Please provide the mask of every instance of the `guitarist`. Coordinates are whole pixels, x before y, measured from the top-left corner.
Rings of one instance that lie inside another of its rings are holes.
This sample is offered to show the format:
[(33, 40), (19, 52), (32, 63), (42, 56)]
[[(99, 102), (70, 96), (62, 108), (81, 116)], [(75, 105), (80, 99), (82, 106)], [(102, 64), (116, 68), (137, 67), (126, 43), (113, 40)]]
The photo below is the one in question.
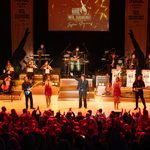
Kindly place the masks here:
[(32, 85), (30, 81), (27, 76), (24, 78), (24, 82), (22, 84), (22, 90), (24, 90), (25, 97), (26, 109), (28, 109), (28, 100), (30, 100), (30, 109), (34, 109), (33, 105), (33, 101), (32, 92), (30, 89)]
[(136, 106), (134, 109), (135, 111), (138, 107), (138, 99), (141, 98), (141, 100), (144, 106), (144, 109), (146, 109), (146, 106), (144, 96), (143, 89), (145, 86), (145, 84), (142, 78), (142, 74), (139, 74), (133, 84), (133, 91), (135, 92)]

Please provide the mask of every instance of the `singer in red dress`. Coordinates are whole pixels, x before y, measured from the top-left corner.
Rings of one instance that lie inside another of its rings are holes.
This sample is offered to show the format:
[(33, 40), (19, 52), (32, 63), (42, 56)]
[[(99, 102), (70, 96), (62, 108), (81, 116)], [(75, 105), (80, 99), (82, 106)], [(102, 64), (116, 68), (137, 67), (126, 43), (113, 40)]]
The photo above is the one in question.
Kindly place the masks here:
[(52, 90), (52, 83), (51, 78), (52, 77), (48, 76), (46, 81), (45, 82), (45, 91), (46, 103), (47, 107), (49, 107), (51, 102)]
[(114, 103), (114, 109), (119, 109), (119, 107), (118, 107), (120, 102), (121, 90), (121, 82), (119, 77), (116, 77), (116, 79), (113, 84), (113, 89)]

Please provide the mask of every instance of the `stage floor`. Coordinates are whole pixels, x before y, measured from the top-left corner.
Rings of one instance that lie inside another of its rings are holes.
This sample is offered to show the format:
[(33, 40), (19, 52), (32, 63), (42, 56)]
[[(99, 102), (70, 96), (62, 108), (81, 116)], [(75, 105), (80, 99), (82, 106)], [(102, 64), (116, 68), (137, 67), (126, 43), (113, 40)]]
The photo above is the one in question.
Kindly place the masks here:
[[(87, 109), (83, 108), (78, 109), (78, 98), (72, 98), (65, 100), (66, 99), (58, 100), (58, 94), (54, 95), (52, 95), (51, 104), (49, 108), (46, 107), (46, 102), (44, 94), (33, 94), (34, 105), (35, 109), (38, 105), (40, 108), (41, 112), (43, 112), (45, 110), (50, 109), (54, 110), (54, 113), (56, 113), (59, 109), (61, 113), (67, 112), (69, 108), (73, 108), (71, 109), (76, 113), (79, 111), (83, 112), (84, 115), (86, 113), (88, 109), (92, 109), (94, 115), (98, 109), (101, 108), (103, 109), (107, 116), (108, 114), (109, 116), (110, 111), (114, 110), (113, 103), (113, 97), (107, 97), (99, 96), (95, 95), (95, 98), (87, 101)], [(22, 109), (25, 108), (25, 100), (24, 95), (23, 95), (20, 100), (16, 100), (12, 101), (10, 100), (0, 100), (0, 107), (5, 106), (6, 106), (7, 110), (7, 112), (10, 112), (11, 109), (14, 108), (17, 110), (18, 114), (20, 114), (22, 113)], [(131, 112), (134, 111), (135, 103), (133, 98), (131, 98), (124, 100), (121, 97), (121, 102), (119, 106), (120, 109), (117, 111), (121, 111), (121, 109), (126, 109), (127, 111), (131, 110)], [(147, 109), (148, 110), (150, 110), (150, 100), (146, 99)], [(143, 108), (143, 106), (141, 102), (139, 102), (139, 106), (142, 110)], [(30, 113), (31, 112), (33, 111), (29, 109)]]

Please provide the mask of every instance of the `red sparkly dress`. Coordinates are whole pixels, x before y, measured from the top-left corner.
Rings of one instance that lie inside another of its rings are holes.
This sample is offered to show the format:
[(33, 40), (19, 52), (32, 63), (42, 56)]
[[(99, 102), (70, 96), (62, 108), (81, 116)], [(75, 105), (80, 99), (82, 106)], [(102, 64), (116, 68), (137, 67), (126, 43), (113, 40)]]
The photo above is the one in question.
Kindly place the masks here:
[(45, 87), (45, 95), (47, 96), (51, 96), (52, 94), (52, 92), (51, 83), (48, 82), (50, 81), (46, 82)]

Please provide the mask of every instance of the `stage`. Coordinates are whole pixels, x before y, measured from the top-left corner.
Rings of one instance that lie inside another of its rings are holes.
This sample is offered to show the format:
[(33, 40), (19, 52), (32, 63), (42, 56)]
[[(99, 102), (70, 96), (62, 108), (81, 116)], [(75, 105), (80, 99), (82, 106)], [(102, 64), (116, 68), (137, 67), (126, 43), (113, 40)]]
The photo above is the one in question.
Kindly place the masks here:
[[(110, 111), (114, 110), (113, 99), (113, 97), (112, 96), (102, 95), (97, 95), (96, 91), (95, 93), (94, 91), (94, 97), (90, 98), (87, 99), (87, 109), (86, 109), (83, 107), (79, 109), (78, 106), (78, 97), (62, 98), (59, 97), (60, 91), (60, 87), (58, 87), (54, 86), (53, 88), (54, 92), (51, 99), (51, 104), (49, 108), (46, 107), (46, 102), (44, 94), (44, 87), (43, 85), (39, 85), (33, 89), (33, 95), (34, 105), (35, 109), (38, 105), (40, 108), (41, 112), (43, 112), (45, 110), (50, 109), (54, 110), (54, 113), (56, 113), (59, 109), (61, 113), (64, 113), (65, 112), (71, 107), (74, 112), (76, 113), (79, 111), (83, 112), (84, 115), (86, 113), (88, 109), (92, 109), (94, 115), (99, 108), (102, 108), (106, 114), (107, 115), (109, 115)], [(25, 108), (25, 98), (23, 92), (22, 93), (19, 99), (14, 99), (16, 100), (8, 99), (1, 99), (0, 102), (0, 107), (5, 106), (6, 106), (8, 113), (13, 108), (15, 108), (20, 115), (22, 113), (22, 109)], [(135, 101), (133, 93), (129, 90), (130, 89), (125, 88), (121, 90), (124, 91), (128, 92), (127, 94), (131, 96), (129, 97), (124, 97), (123, 94), (120, 100), (119, 110), (115, 110), (116, 111), (121, 111), (122, 109), (126, 109), (127, 111), (131, 110), (131, 112), (134, 111), (135, 104), (134, 99)], [(150, 110), (150, 98), (146, 96), (145, 101), (146, 99), (147, 110)], [(140, 100), (139, 105), (139, 106), (142, 110), (143, 108), (143, 106)], [(31, 112), (34, 111), (29, 109), (30, 113)]]
[[(83, 108), (78, 108), (79, 103), (78, 98), (77, 82), (75, 79), (71, 78), (60, 78), (60, 76), (56, 74), (52, 75), (53, 83), (52, 89), (53, 93), (51, 100), (51, 104), (49, 108), (46, 107), (46, 102), (44, 94), (44, 87), (43, 80), (41, 75), (36, 75), (35, 82), (37, 82), (41, 81), (41, 83), (36, 86), (32, 89), (34, 105), (35, 109), (38, 105), (43, 113), (44, 110), (50, 109), (54, 110), (54, 114), (55, 113), (59, 110), (63, 113), (67, 111), (71, 107), (76, 114), (78, 111), (82, 111), (85, 114), (88, 109), (92, 109), (94, 114), (99, 108), (101, 108), (105, 111), (106, 115), (109, 115), (110, 111), (114, 110), (113, 97), (114, 96), (105, 94), (105, 85), (103, 85), (95, 87), (92, 79), (91, 78), (87, 78), (87, 79), (89, 83), (89, 89), (87, 99), (87, 109)], [(21, 85), (22, 85), (23, 81), (24, 74), (20, 76), (20, 79), (14, 81), (14, 83), (13, 90), (11, 94), (8, 94), (0, 93), (0, 107), (5, 106), (6, 106), (8, 113), (13, 108), (15, 108), (20, 115), (22, 113), (22, 109), (25, 108), (25, 100), (24, 93), (23, 93)], [(135, 103), (134, 93), (130, 87), (122, 87), (121, 90), (121, 95), (119, 109), (114, 111), (120, 111), (123, 109), (134, 111)], [(150, 108), (150, 90), (148, 89), (144, 89), (144, 95), (148, 111)], [(140, 100), (139, 105), (142, 110), (143, 106)], [(28, 111), (32, 112), (32, 109)]]

